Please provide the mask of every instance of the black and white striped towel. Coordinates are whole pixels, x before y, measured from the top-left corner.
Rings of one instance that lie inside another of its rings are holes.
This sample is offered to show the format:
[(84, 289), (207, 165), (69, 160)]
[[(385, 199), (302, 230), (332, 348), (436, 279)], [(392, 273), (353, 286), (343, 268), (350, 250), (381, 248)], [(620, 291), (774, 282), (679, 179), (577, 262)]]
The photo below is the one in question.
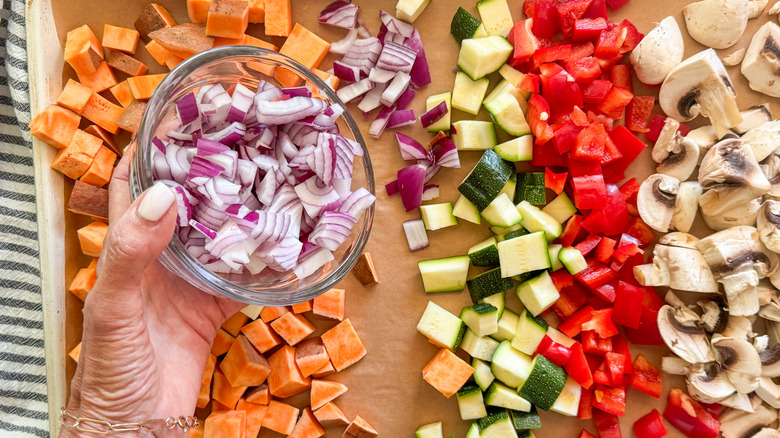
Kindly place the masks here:
[(25, 24), (25, 0), (3, 0), (0, 16), (0, 437), (49, 437), (48, 421), (38, 232), (32, 150), (28, 126), (30, 115)]

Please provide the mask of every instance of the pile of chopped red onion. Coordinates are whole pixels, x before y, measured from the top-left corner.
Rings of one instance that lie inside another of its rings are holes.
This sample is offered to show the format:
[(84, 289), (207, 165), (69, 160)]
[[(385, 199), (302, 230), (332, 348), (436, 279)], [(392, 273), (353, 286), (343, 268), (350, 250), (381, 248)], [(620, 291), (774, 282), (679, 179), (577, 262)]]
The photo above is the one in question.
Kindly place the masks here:
[(379, 34), (375, 37), (366, 29), (358, 15), (359, 7), (345, 0), (337, 0), (324, 9), (319, 18), (319, 22), (350, 30), (343, 40), (331, 44), (330, 52), (343, 55), (342, 60), (334, 62), (332, 73), (345, 83), (336, 93), (345, 104), (361, 98), (357, 106), (367, 118), (372, 110), (380, 109), (369, 130), (369, 135), (378, 139), (386, 128), (397, 128), (415, 123), (417, 118), (413, 110), (406, 109), (416, 94), (416, 89), (431, 83), (429, 68), (420, 35), (417, 29), (384, 11), (380, 11), (381, 27)]
[(333, 252), (346, 241), (363, 212), (374, 203), (375, 197), (364, 188), (351, 191), (354, 157), (363, 155), (361, 144), (340, 135), (336, 120), (344, 113), (344, 108), (313, 97), (310, 87), (280, 88), (261, 80), (256, 93), (238, 83), (230, 93), (220, 84), (206, 85), (176, 101), (176, 116), (171, 129), (163, 138), (154, 138), (153, 159), (154, 177), (175, 189), (178, 207), (178, 236), (191, 255), (215, 273), (248, 273), (255, 275), (267, 268), (279, 272), (293, 271), (297, 277), (303, 279), (334, 259)]

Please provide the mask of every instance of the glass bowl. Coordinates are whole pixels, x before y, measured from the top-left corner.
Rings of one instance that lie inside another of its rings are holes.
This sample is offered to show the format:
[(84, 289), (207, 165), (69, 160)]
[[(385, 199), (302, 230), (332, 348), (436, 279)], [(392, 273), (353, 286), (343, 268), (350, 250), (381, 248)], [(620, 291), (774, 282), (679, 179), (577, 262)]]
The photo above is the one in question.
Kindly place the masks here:
[[(240, 83), (254, 91), (261, 79), (278, 86), (272, 75), (276, 68), (284, 68), (295, 73), (330, 103), (346, 107), (327, 84), (308, 69), (290, 58), (273, 51), (247, 46), (225, 46), (206, 51), (187, 59), (166, 76), (149, 101), (136, 138), (137, 144), (131, 164), (129, 181), (132, 200), (154, 184), (152, 169), (153, 137), (165, 133), (164, 122), (175, 115), (175, 102), (184, 95), (204, 85), (219, 83), (226, 85)], [(247, 303), (272, 306), (290, 305), (310, 300), (332, 288), (351, 270), (363, 252), (371, 231), (374, 212), (373, 204), (354, 227), (351, 235), (333, 254), (335, 259), (301, 281), (292, 272), (280, 273), (267, 269), (255, 276), (248, 274), (216, 274), (208, 269), (187, 251), (176, 233), (159, 259), (166, 268), (191, 284), (213, 295), (229, 297)], [(354, 162), (352, 190), (362, 186), (374, 195), (374, 180), (372, 167), (365, 141), (348, 110), (337, 121), (342, 135), (358, 142), (364, 151), (364, 156)]]

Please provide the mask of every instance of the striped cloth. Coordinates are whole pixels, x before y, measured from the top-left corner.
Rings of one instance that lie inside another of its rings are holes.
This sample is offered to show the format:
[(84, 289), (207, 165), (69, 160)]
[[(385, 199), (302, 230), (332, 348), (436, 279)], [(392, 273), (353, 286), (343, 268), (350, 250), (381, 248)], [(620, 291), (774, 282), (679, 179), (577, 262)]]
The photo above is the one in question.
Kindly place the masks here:
[(28, 126), (30, 118), (25, 23), (25, 0), (3, 0), (0, 16), (0, 437), (49, 437), (48, 421), (39, 251), (32, 149)]

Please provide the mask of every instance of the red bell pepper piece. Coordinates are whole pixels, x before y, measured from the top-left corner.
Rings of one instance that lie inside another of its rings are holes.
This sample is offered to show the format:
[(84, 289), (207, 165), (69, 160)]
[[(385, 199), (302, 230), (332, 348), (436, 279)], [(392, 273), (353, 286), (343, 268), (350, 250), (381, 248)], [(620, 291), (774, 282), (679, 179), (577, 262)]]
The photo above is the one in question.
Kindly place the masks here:
[(568, 336), (573, 338), (579, 334), (582, 330), (582, 324), (590, 320), (593, 310), (594, 310), (592, 306), (585, 306), (578, 310), (560, 323), (558, 327), (559, 330)]
[(625, 414), (626, 402), (626, 394), (625, 389), (618, 387), (613, 387), (611, 388), (604, 385), (597, 385), (593, 391), (593, 407), (610, 414), (618, 416), (622, 416)]
[(614, 251), (615, 246), (617, 242), (614, 240), (607, 237), (603, 237), (596, 249), (595, 257), (599, 262), (604, 263), (608, 263)]
[(581, 342), (585, 353), (591, 355), (603, 356), (608, 352), (612, 351), (613, 347), (611, 338), (604, 338), (600, 336), (593, 330), (581, 331)]
[(641, 319), (638, 329), (625, 328), (626, 336), (631, 343), (637, 345), (664, 345), (663, 340), (658, 330), (657, 321), (658, 310), (662, 307), (663, 303), (657, 295), (653, 288), (644, 288), (645, 294)]
[(597, 114), (589, 109), (587, 113), (588, 118), (592, 122), (596, 122), (602, 124), (607, 132), (611, 132), (614, 127), (614, 120), (611, 118), (603, 114)]
[(570, 347), (571, 355), (568, 361), (564, 367), (567, 373), (579, 384), (586, 389), (591, 387), (593, 383), (593, 379), (590, 366), (589, 365), (581, 344), (576, 342)]
[[(588, 303), (593, 306), (595, 310), (601, 310), (612, 307), (612, 304), (596, 294), (594, 289), (594, 294), (588, 299)], [(608, 286), (609, 284), (600, 287)], [(598, 290), (599, 288), (595, 289)]]
[[(597, 56), (596, 58), (602, 71), (607, 71), (620, 62), (623, 58), (623, 54), (618, 54), (614, 56), (606, 58), (599, 57)], [(594, 52), (595, 54), (595, 49)]]
[(607, 5), (614, 10), (617, 10), (624, 6), (630, 0), (606, 0)]
[(546, 72), (546, 67), (552, 64), (543, 64), (540, 68), (542, 72), (542, 92), (550, 106), (551, 112), (551, 121), (556, 122), (561, 121), (568, 117), (575, 106), (581, 107), (583, 104), (581, 91), (578, 83), (574, 81), (570, 74), (561, 68), (556, 63), (551, 65), (561, 70), (549, 77)]
[(582, 307), (587, 302), (588, 294), (577, 284), (559, 290), (560, 296), (553, 305), (552, 309), (561, 319), (565, 319), (569, 317)]
[(648, 126), (648, 131), (644, 134), (648, 141), (656, 142), (665, 123), (666, 117), (658, 114), (653, 114), (650, 119)]
[(606, 136), (605, 143), (605, 151), (601, 161), (602, 166), (605, 166), (617, 161), (622, 158), (622, 154), (618, 148), (609, 136)]
[(586, 115), (580, 107), (574, 107), (570, 116), (570, 121), (574, 123), (577, 127), (581, 127), (581, 128), (586, 126), (590, 123)]
[(637, 239), (640, 247), (647, 247), (654, 241), (655, 237), (653, 230), (639, 217), (634, 217), (630, 219), (629, 227), (625, 233)]
[(620, 262), (623, 263), (630, 257), (644, 252), (639, 247), (641, 242), (636, 238), (628, 234), (623, 233), (621, 237), (620, 241), (613, 255), (614, 258)]
[(600, 438), (621, 438), (620, 427), (616, 416), (602, 411), (596, 408), (593, 412), (593, 418), (597, 428)]
[(605, 208), (600, 211), (604, 214), (606, 221), (606, 225), (603, 232), (608, 235), (618, 235), (625, 232), (628, 228), (630, 221), (628, 210), (624, 199), (617, 186), (613, 184), (606, 184), (605, 190), (606, 198)]
[(602, 18), (607, 19), (607, 8), (605, 0), (593, 0), (590, 6), (583, 16), (583, 18)]
[(603, 173), (606, 178), (613, 182), (617, 182), (622, 181), (624, 172), (629, 166), (647, 146), (626, 128), (622, 126), (616, 126), (609, 134), (611, 138), (622, 154), (622, 158), (612, 163), (604, 168)]
[(624, 54), (634, 50), (644, 37), (631, 22), (627, 20), (623, 20), (620, 24), (620, 27), (626, 29), (627, 33), (624, 41), (622, 46), (619, 53)]
[(632, 374), (633, 370), (632, 359), (632, 355), (627, 341), (623, 335), (617, 335), (610, 339), (612, 339), (613, 352), (622, 354), (625, 358), (624, 369), (625, 374)]
[(586, 230), (591, 234), (602, 234), (608, 225), (607, 220), (602, 210), (594, 210), (583, 220), (582, 227)]
[[(586, 430), (584, 429), (582, 429), (578, 437), (579, 438), (595, 438), (593, 435)], [(589, 420), (592, 417), (588, 417)]]
[(606, 309), (596, 310), (592, 313), (591, 319), (582, 325), (583, 331), (594, 331), (602, 338), (609, 338), (618, 334), (618, 330), (612, 321), (613, 309), (607, 307)]
[(610, 70), (610, 79), (614, 87), (620, 87), (625, 89), (633, 93), (633, 80), (632, 73), (630, 65), (624, 64), (619, 64), (614, 66)]
[(598, 106), (598, 110), (600, 111), (609, 117), (616, 120), (623, 118), (624, 109), (630, 102), (633, 98), (633, 94), (628, 90), (624, 88), (613, 86), (602, 101)]
[(603, 126), (599, 124), (591, 124), (580, 131), (577, 137), (575, 146), (572, 152), (572, 159), (587, 161), (601, 161), (604, 154), (604, 147), (607, 134)]
[[(625, 371), (625, 356), (620, 353), (613, 352), (606, 353), (604, 363), (613, 385), (618, 385), (622, 384)], [(614, 342), (613, 344), (613, 350), (614, 348)]]
[(720, 422), (711, 415), (695, 400), (685, 394), (680, 389), (674, 388), (668, 393), (667, 404), (663, 414), (664, 419), (680, 431), (686, 436), (690, 438), (716, 438), (719, 434)]
[(602, 102), (613, 85), (609, 81), (597, 79), (588, 84), (584, 84), (582, 88), (583, 100), (584, 103), (598, 104)]
[(587, 260), (588, 265), (587, 268), (575, 275), (575, 279), (580, 283), (592, 290), (616, 278), (617, 276), (617, 272), (611, 270), (611, 269), (597, 261), (593, 260)]
[(629, 382), (631, 387), (659, 399), (663, 389), (663, 381), (661, 371), (657, 368), (649, 363), (641, 354), (634, 360), (632, 374)]
[(535, 64), (538, 65), (567, 59), (571, 57), (572, 51), (570, 44), (562, 44), (560, 45), (556, 45), (539, 48), (535, 51), (532, 58)]
[(567, 1), (558, 3), (556, 6), (560, 28), (564, 38), (570, 37), (573, 33), (576, 21), (580, 19), (589, 8), (593, 0), (569, 0)]
[(557, 194), (560, 195), (563, 191), (566, 181), (568, 177), (568, 172), (558, 174), (551, 171), (549, 167), (545, 169), (545, 187), (553, 191)]
[(616, 286), (613, 281), (600, 286), (593, 290), (595, 297), (593, 298), (598, 298), (602, 300), (604, 304), (598, 307), (603, 308), (607, 307), (614, 302), (616, 295)]
[(654, 96), (635, 96), (626, 108), (626, 127), (631, 131), (639, 133), (645, 133), (649, 131), (648, 124), (655, 101)]
[(594, 51), (596, 57), (607, 60), (620, 55), (620, 50), (625, 40), (628, 31), (624, 28), (617, 27), (605, 31), (600, 34), (596, 43), (595, 52)]
[(570, 163), (570, 173), (572, 173), (572, 184), (574, 196), (574, 202), (576, 207), (581, 210), (596, 209), (603, 208), (605, 204), (606, 188), (604, 184), (604, 179), (602, 174), (598, 174), (575, 176)]
[(583, 128), (577, 125), (571, 120), (569, 120), (557, 127), (554, 132), (554, 137), (555, 141), (554, 146), (557, 153), (562, 154), (566, 153), (576, 145), (577, 136)]
[(520, 89), (530, 93), (539, 93), (541, 86), (541, 79), (539, 75), (534, 73), (526, 74), (518, 85)]
[[(549, 142), (546, 144), (534, 144), (532, 153), (533, 157), (530, 163), (531, 165), (541, 167), (548, 167), (552, 166), (567, 167), (569, 163), (569, 154), (561, 154), (556, 151), (554, 145)], [(551, 134), (553, 129), (549, 127)], [(538, 137), (536, 141), (540, 141)]]
[(575, 242), (580, 240), (580, 235), (585, 233), (581, 226), (583, 220), (583, 216), (575, 214), (567, 221), (561, 234), (558, 239), (561, 244), (565, 247), (572, 246)]
[(532, 31), (534, 18), (527, 18), (529, 19), (519, 21), (514, 25), (511, 31), (511, 38), (510, 42), (514, 48), (509, 60), (510, 65), (515, 66), (529, 61), (540, 46), (539, 41)]
[(704, 410), (705, 410), (716, 419), (719, 419), (723, 406), (717, 403), (700, 403), (700, 404)]
[(577, 82), (582, 83), (589, 83), (601, 75), (601, 69), (596, 59), (596, 58), (590, 56), (570, 61), (566, 63), (566, 69)]
[(599, 36), (602, 32), (607, 30), (607, 23), (606, 19), (602, 17), (596, 18), (584, 18), (577, 20), (574, 24), (574, 28), (572, 36), (572, 41), (582, 41), (597, 40)]
[(525, 0), (523, 6), (523, 10), (525, 15), (534, 19), (532, 29), (534, 34), (543, 39), (552, 39), (558, 29), (557, 14), (555, 10), (557, 0)]
[(572, 350), (564, 345), (555, 342), (547, 336), (545, 335), (536, 350), (538, 354), (540, 354), (549, 360), (557, 366), (564, 367), (569, 360), (572, 354)]
[(598, 385), (610, 386), (614, 384), (613, 383), (606, 368), (606, 361), (602, 359), (601, 365), (593, 371), (593, 375), (594, 383)]
[(601, 239), (599, 235), (590, 234), (586, 239), (575, 246), (575, 248), (581, 252), (584, 257), (597, 247)]
[(548, 274), (556, 287), (558, 291), (560, 291), (567, 287), (574, 286), (573, 277), (566, 269), (561, 269)]
[(578, 411), (577, 417), (581, 420), (587, 420), (592, 418), (592, 393), (590, 390), (583, 387), (581, 389), (581, 393)]
[(619, 271), (618, 275), (618, 279), (625, 282), (633, 285), (639, 287), (644, 290), (645, 287), (642, 287), (636, 280), (633, 273), (633, 267), (646, 263), (642, 254), (638, 254), (628, 259), (623, 265), (623, 268)]
[(638, 438), (661, 438), (667, 435), (668, 431), (658, 410), (654, 409), (652, 411), (639, 419), (635, 422), (632, 428), (637, 437)]
[(589, 41), (574, 43), (572, 45), (572, 55), (568, 61), (572, 61), (580, 59), (587, 57), (591, 57), (595, 51), (595, 46), (593, 42)]
[(527, 116), (528, 122), (536, 138), (535, 143), (539, 145), (543, 145), (553, 137), (554, 133), (552, 129), (548, 124), (551, 116), (550, 112), (550, 108), (546, 100), (540, 94), (532, 94), (528, 102), (529, 106)]
[(615, 297), (615, 310), (612, 315), (612, 321), (616, 324), (636, 329), (639, 328), (639, 322), (642, 318), (642, 301), (644, 298), (645, 292), (637, 287), (622, 281), (618, 282), (617, 294)]
[(636, 178), (632, 178), (624, 182), (620, 187), (620, 191), (623, 195), (624, 200), (628, 203), (636, 205), (636, 199), (640, 185), (640, 184)]

